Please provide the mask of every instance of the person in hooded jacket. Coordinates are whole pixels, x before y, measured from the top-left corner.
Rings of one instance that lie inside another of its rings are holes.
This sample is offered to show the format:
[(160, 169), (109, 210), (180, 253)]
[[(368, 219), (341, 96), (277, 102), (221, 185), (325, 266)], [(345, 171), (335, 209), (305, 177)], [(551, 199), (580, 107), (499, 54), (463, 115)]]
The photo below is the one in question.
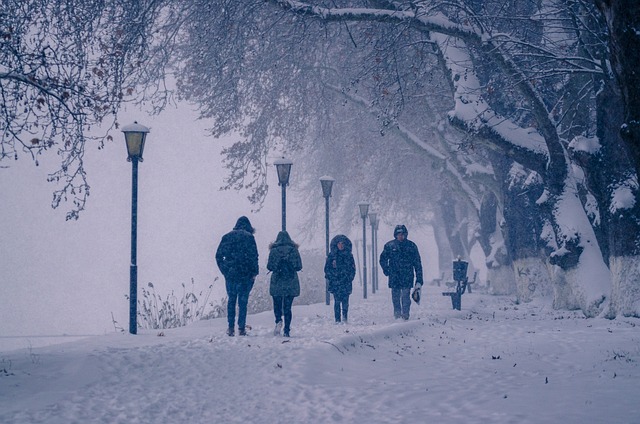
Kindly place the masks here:
[(352, 252), (352, 244), (348, 237), (344, 235), (336, 235), (332, 240), (330, 244), (330, 251), (327, 257), (324, 268), (325, 278), (328, 282), (328, 291), (333, 294), (334, 300), (334, 314), (336, 323), (344, 322), (348, 322), (348, 317), (349, 297), (352, 292), (352, 284), (356, 271), (355, 263)]
[(386, 243), (380, 256), (379, 262), (385, 276), (389, 277), (388, 284), (392, 292), (392, 300), (395, 318), (409, 319), (411, 302), (410, 291), (414, 284), (414, 274), (416, 290), (420, 290), (423, 284), (423, 272), (420, 255), (416, 244), (407, 239), (408, 231), (405, 225), (397, 225), (394, 230), (394, 239)]
[(236, 303), (238, 307), (238, 320), (237, 320), (239, 335), (246, 335), (246, 321), (248, 298), (254, 284), (255, 278), (259, 274), (258, 252), (254, 236), (254, 229), (246, 216), (241, 216), (237, 221), (232, 231), (226, 234), (222, 238), (215, 255), (217, 264), (225, 279), (226, 289), (228, 297), (227, 313), (228, 319), (227, 335), (234, 336)]
[(267, 269), (272, 272), (269, 292), (272, 297), (275, 317), (275, 324), (274, 335), (280, 335), (283, 325), (283, 315), (284, 317), (284, 329), (283, 334), (286, 338), (290, 336), (290, 327), (292, 319), (292, 305), (294, 298), (300, 295), (300, 288), (299, 279), (297, 273), (302, 270), (302, 263), (297, 244), (293, 242), (287, 231), (280, 231), (277, 236), (275, 242), (271, 243), (269, 247), (270, 250), (267, 265)]

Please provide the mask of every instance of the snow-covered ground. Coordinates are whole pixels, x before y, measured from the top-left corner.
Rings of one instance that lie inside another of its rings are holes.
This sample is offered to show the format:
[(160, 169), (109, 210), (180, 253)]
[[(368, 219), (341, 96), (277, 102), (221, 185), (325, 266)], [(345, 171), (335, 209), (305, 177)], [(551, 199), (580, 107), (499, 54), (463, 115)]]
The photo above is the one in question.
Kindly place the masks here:
[(250, 315), (248, 322), (253, 328), (248, 337), (227, 337), (225, 319), (198, 322), (185, 328), (157, 331), (142, 330), (137, 336), (116, 333), (42, 347), (29, 347), (0, 351), (0, 422), (8, 423), (344, 423), (639, 423), (640, 353), (640, 319), (583, 319), (579, 313), (554, 311), (537, 303), (515, 305), (509, 297), (495, 297), (474, 293), (462, 296), (462, 311), (452, 311), (450, 299), (441, 295), (442, 288), (429, 286), (421, 306), (413, 305), (409, 322), (393, 320), (389, 291), (385, 288), (363, 301), (358, 291), (351, 297), (350, 324), (334, 325), (331, 305), (294, 306), (291, 338), (274, 337), (271, 312)]

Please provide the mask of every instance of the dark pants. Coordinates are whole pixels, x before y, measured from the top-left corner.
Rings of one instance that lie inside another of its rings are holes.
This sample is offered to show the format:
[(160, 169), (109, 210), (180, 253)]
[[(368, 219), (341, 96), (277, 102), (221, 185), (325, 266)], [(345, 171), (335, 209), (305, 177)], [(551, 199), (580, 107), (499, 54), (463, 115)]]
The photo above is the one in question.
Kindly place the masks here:
[(293, 296), (272, 296), (273, 300), (275, 320), (276, 324), (282, 321), (283, 314), (284, 316), (284, 332), (288, 333), (290, 329), (290, 325), (292, 318), (292, 305), (294, 298)]
[(342, 312), (342, 320), (346, 321), (348, 320), (349, 294), (334, 294), (334, 314), (336, 322), (341, 322), (341, 310)]
[(226, 289), (228, 297), (228, 303), (227, 307), (228, 321), (229, 328), (234, 328), (236, 312), (236, 303), (238, 308), (238, 328), (243, 329), (246, 324), (247, 307), (249, 295), (253, 286), (253, 279), (245, 279), (247, 280), (235, 281), (226, 281)]
[(392, 288), (392, 300), (394, 311), (394, 318), (400, 318), (409, 319), (410, 310), (411, 302), (410, 294), (411, 288)]

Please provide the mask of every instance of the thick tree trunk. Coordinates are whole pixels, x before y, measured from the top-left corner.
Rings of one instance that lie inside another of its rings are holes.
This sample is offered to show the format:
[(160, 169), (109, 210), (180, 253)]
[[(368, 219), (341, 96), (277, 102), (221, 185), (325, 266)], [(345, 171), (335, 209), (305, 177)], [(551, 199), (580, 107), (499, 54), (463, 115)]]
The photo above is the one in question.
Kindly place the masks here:
[(514, 266), (517, 299), (521, 302), (530, 302), (536, 297), (549, 296), (552, 292), (551, 276), (548, 271), (544, 246), (540, 238), (543, 231), (543, 222), (541, 218), (541, 211), (536, 202), (543, 195), (544, 187), (540, 178), (536, 174), (524, 169), (520, 166), (514, 164), (505, 176), (504, 195), (504, 217), (509, 224), (505, 229), (506, 246)]
[(554, 293), (549, 266), (545, 260), (539, 256), (534, 256), (515, 259), (513, 265), (515, 272), (516, 295), (519, 302), (529, 302), (536, 298), (551, 298)]
[(612, 277), (612, 291), (609, 311), (606, 316), (609, 318), (614, 318), (619, 314), (626, 316), (640, 317), (640, 256), (618, 256), (610, 258)]
[[(638, 314), (637, 306), (640, 301), (640, 280), (637, 273), (640, 257), (640, 192), (637, 179), (631, 176), (634, 168), (624, 153), (623, 141), (616, 130), (620, 125), (621, 116), (620, 105), (620, 93), (610, 84), (606, 84), (598, 99), (598, 135), (603, 145), (600, 164), (591, 167), (596, 173), (599, 184), (594, 190), (601, 190), (598, 199), (603, 222), (603, 227), (606, 231), (606, 253), (610, 254), (607, 259), (612, 275), (612, 290), (610, 296), (610, 306), (606, 316), (613, 319), (619, 314), (626, 316), (634, 316)], [(624, 202), (622, 194), (634, 199), (633, 202)]]
[(454, 258), (460, 257), (464, 259), (468, 257), (468, 252), (466, 248), (466, 242), (461, 239), (460, 222), (461, 217), (458, 216), (455, 199), (450, 197), (443, 197), (440, 201), (440, 208), (444, 229), (448, 239), (452, 254)]
[(482, 200), (479, 219), (480, 225), (478, 240), (485, 256), (485, 262), (487, 269), (487, 285), (491, 294), (500, 295), (511, 295), (516, 293), (516, 284), (514, 276), (514, 268), (503, 237), (503, 229), (498, 225), (499, 219), (499, 214), (498, 201), (496, 197), (493, 193), (487, 193)]
[(434, 235), (438, 249), (438, 259), (439, 271), (440, 273), (438, 279), (444, 273), (443, 281), (447, 279), (451, 272), (451, 265), (453, 258), (443, 219), (442, 214), (434, 214), (434, 223), (433, 227)]
[[(611, 271), (611, 288), (609, 309), (606, 313), (607, 318), (614, 318), (619, 314), (631, 317), (639, 312), (632, 306), (640, 301), (640, 281), (635, 270), (639, 267), (640, 251), (640, 192), (638, 190), (634, 168), (626, 151), (622, 137), (617, 129), (621, 127), (624, 115), (622, 94), (614, 80), (604, 79), (597, 84), (602, 88), (597, 97), (597, 135), (601, 145), (597, 152), (589, 154), (573, 150), (574, 157), (581, 165), (584, 170), (589, 189), (597, 201), (599, 222), (594, 222), (594, 226), (603, 255)], [(634, 201), (624, 201), (625, 197)]]
[(622, 134), (627, 152), (634, 166), (637, 175), (640, 175), (640, 89), (640, 36), (640, 2), (636, 0), (596, 0), (596, 4), (602, 13), (604, 17), (609, 30), (609, 47), (611, 64), (621, 90), (624, 108), (624, 121), (622, 127)]
[(581, 309), (586, 317), (594, 317), (600, 315), (606, 307), (606, 302), (611, 292), (611, 275), (608, 268), (604, 262), (595, 234), (579, 199), (575, 188), (577, 184), (574, 179), (568, 179), (565, 183), (565, 189), (554, 204), (553, 213), (555, 237), (560, 247), (551, 255), (550, 262), (555, 266), (553, 279), (555, 292), (554, 307), (562, 309)]
[(566, 273), (558, 266), (554, 266), (554, 270), (558, 272), (553, 272), (553, 308), (557, 310), (580, 310), (580, 304), (573, 292), (572, 285), (567, 279)]
[(489, 292), (494, 295), (512, 295), (516, 293), (516, 284), (514, 276), (513, 267), (511, 263), (504, 265), (500, 265), (498, 261), (494, 261), (487, 271), (487, 283), (489, 287)]

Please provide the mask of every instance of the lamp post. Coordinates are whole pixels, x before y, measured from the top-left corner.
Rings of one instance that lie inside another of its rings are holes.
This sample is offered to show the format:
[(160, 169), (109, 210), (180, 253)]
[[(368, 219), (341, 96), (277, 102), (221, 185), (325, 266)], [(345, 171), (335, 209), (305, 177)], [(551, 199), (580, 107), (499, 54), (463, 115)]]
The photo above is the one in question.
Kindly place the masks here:
[(146, 136), (150, 131), (148, 128), (135, 122), (134, 123), (123, 127), (122, 130), (125, 136), (125, 140), (128, 154), (127, 161), (132, 162), (132, 196), (131, 219), (131, 252), (130, 275), (130, 308), (129, 331), (132, 334), (137, 334), (137, 198), (138, 176), (138, 163), (143, 161), (143, 153)]
[(378, 256), (378, 229), (380, 220), (378, 219), (377, 218), (374, 227), (374, 235), (372, 243), (373, 243), (374, 247), (374, 253), (375, 251), (374, 258), (374, 266), (375, 274), (374, 272), (376, 290), (380, 291), (379, 290), (379, 268), (377, 260)]
[(366, 248), (366, 221), (368, 212), (369, 204), (361, 201), (358, 205), (363, 224), (363, 298), (366, 299), (367, 297), (367, 272), (366, 259), (367, 255)]
[(282, 231), (286, 231), (286, 186), (288, 185), (292, 163), (292, 161), (283, 157), (283, 158), (277, 160), (273, 163), (276, 167), (278, 176), (279, 184), (282, 188)]
[(371, 268), (372, 266), (371, 272), (371, 276), (372, 294), (375, 294), (377, 288), (376, 285), (376, 281), (375, 274), (377, 269), (376, 264), (375, 239), (375, 226), (377, 222), (377, 213), (373, 212), (368, 213), (369, 220), (371, 227), (371, 245), (372, 243), (371, 251), (372, 261)]
[[(322, 188), (323, 196), (325, 199), (325, 232), (326, 236), (325, 240), (326, 252), (326, 258), (329, 254), (329, 241), (330, 237), (329, 224), (329, 198), (331, 197), (332, 187), (335, 179), (329, 176), (322, 176), (320, 180)], [(326, 305), (330, 305), (330, 294), (328, 290), (328, 280), (325, 280), (325, 291)]]

